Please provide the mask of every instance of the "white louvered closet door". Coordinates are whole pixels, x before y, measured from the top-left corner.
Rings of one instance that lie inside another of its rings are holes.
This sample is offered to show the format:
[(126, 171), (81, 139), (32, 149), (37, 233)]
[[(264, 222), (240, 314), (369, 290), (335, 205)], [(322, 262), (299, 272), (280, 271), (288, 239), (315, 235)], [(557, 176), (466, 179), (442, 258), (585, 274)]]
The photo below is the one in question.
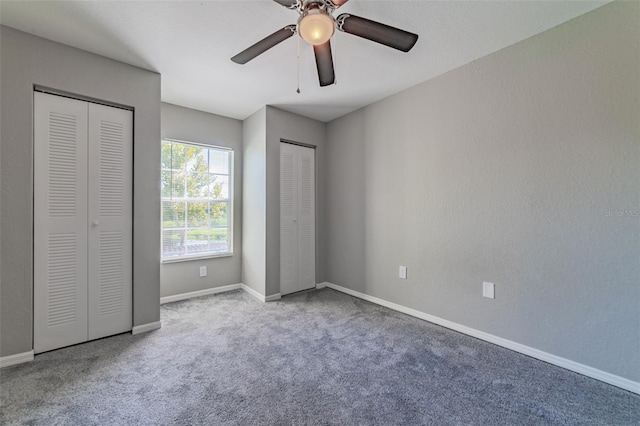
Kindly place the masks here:
[(34, 350), (37, 353), (131, 330), (132, 317), (132, 112), (52, 95), (35, 92), (34, 99)]
[(315, 154), (315, 150), (313, 149), (300, 146), (296, 146), (298, 153), (298, 215), (297, 219), (298, 227), (298, 289), (303, 290), (314, 288), (316, 284), (315, 279)]
[(132, 143), (133, 118), (131, 111), (94, 104), (89, 104), (89, 131), (88, 144), (89, 148), (88, 235), (88, 272), (89, 340), (95, 339), (131, 330), (132, 326)]
[(281, 143), (280, 178), (280, 279), (280, 292), (282, 295), (292, 293), (298, 291), (297, 267), (298, 261), (298, 246), (297, 217), (298, 197), (297, 182), (297, 155), (296, 146), (289, 144)]
[(315, 287), (315, 153), (313, 149), (281, 142), (280, 181), (280, 273), (281, 277), (280, 291), (283, 295)]
[(38, 353), (87, 340), (87, 163), (87, 103), (35, 92), (34, 97), (34, 324), (34, 351)]

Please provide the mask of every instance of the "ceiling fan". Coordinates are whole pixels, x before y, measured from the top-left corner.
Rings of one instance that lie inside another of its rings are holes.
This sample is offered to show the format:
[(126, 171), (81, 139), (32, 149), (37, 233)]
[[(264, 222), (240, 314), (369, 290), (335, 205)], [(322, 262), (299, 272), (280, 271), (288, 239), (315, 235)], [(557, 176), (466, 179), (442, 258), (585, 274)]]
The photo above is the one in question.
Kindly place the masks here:
[(289, 25), (275, 32), (231, 58), (234, 63), (245, 64), (283, 41), (298, 33), (303, 40), (312, 45), (314, 50), (320, 86), (324, 87), (335, 83), (335, 77), (330, 39), (337, 30), (358, 36), (405, 52), (410, 51), (417, 41), (418, 35), (380, 23), (346, 13), (334, 18), (333, 12), (349, 0), (273, 0), (281, 5), (290, 9), (297, 11), (300, 15), (296, 24)]

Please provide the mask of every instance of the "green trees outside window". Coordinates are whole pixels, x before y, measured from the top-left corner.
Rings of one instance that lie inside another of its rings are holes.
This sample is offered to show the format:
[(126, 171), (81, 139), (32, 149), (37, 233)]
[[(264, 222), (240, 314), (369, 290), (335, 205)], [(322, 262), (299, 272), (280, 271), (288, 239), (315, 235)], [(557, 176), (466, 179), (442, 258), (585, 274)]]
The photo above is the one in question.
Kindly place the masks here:
[(225, 254), (232, 252), (232, 164), (233, 152), (227, 149), (202, 146), (194, 144), (169, 140), (163, 140), (162, 145), (161, 167), (162, 229), (162, 260)]

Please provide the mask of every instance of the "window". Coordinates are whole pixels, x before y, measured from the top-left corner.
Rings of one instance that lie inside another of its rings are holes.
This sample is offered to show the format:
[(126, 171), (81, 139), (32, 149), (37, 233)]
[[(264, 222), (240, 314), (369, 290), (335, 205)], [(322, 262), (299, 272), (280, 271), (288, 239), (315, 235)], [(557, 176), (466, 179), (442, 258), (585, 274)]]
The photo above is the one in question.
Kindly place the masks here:
[(162, 145), (161, 205), (162, 223), (162, 261), (168, 261), (189, 258), (223, 255), (232, 253), (232, 215), (233, 205), (231, 199), (233, 192), (232, 170), (233, 166), (233, 151), (225, 148), (213, 147), (169, 140), (163, 140)]

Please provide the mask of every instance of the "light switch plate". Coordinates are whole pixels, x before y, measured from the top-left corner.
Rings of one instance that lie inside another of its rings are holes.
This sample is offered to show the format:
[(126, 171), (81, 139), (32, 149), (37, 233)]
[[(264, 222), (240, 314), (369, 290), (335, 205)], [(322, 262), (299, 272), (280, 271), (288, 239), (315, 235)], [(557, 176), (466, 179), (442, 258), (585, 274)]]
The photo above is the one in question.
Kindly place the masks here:
[(495, 287), (494, 283), (487, 282), (483, 282), (483, 297), (488, 298), (494, 299), (495, 297)]
[(200, 277), (206, 277), (207, 275), (207, 266), (201, 266), (199, 271)]

